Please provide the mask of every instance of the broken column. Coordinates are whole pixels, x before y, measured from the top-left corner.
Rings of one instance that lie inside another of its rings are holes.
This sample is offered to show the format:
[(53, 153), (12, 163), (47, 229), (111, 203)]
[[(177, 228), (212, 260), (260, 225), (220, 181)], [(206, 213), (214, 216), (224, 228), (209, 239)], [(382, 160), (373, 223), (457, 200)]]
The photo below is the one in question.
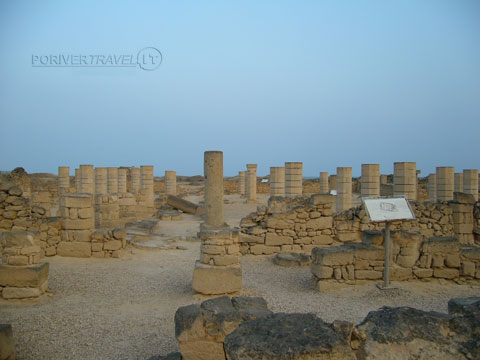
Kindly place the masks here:
[(256, 203), (256, 195), (257, 189), (256, 191), (257, 177), (257, 164), (247, 164), (246, 185), (246, 189), (247, 203)]
[(270, 167), (270, 196), (285, 196), (285, 168), (283, 167)]
[(130, 168), (131, 187), (130, 192), (135, 193), (139, 191), (141, 187), (140, 184), (140, 169), (136, 167), (135, 167)]
[(438, 201), (446, 201), (453, 200), (454, 186), (454, 167), (436, 167), (436, 176), (437, 198)]
[(246, 171), (239, 171), (238, 180), (238, 185), (239, 183), (238, 190), (239, 188), (239, 193), (241, 196), (245, 196), (246, 188)]
[(118, 168), (114, 167), (109, 167), (107, 170), (107, 190), (109, 194), (113, 194), (118, 193)]
[(303, 162), (285, 162), (285, 196), (290, 197), (294, 197), (303, 195)]
[[(9, 299), (20, 299), (40, 297), (48, 288), (48, 279), (49, 263), (40, 264), (41, 249), (39, 236), (39, 232), (17, 231), (0, 233), (0, 249), (2, 249), (2, 264), (0, 264), (0, 298)], [(2, 345), (0, 342), (0, 349)]]
[(394, 196), (400, 196), (404, 195), (408, 200), (417, 200), (417, 181), (416, 162), (394, 162)]
[(125, 168), (119, 168), (118, 171), (118, 193), (125, 194), (127, 191), (127, 169)]
[(337, 184), (336, 207), (336, 211), (341, 212), (350, 208), (352, 204), (352, 167), (337, 167)]
[(94, 169), (93, 165), (80, 165), (80, 192), (82, 193), (86, 193), (93, 194), (94, 192)]
[(319, 183), (320, 181), (320, 194), (325, 194), (330, 193), (329, 182), (329, 177), (328, 172), (320, 172)]
[(429, 174), (428, 179), (428, 187), (429, 201), (432, 202), (436, 202), (437, 198), (436, 197), (436, 174)]
[(473, 196), (476, 201), (478, 200), (478, 186), (479, 180), (478, 169), (465, 169), (463, 172), (463, 191), (464, 193), (473, 195)]
[(58, 181), (59, 195), (60, 195), (69, 191), (68, 190), (70, 186), (70, 168), (67, 166), (59, 166), (58, 169)]
[(205, 199), (205, 209), (206, 213), (205, 220), (198, 235), (201, 241), (200, 260), (196, 260), (193, 278), (193, 289), (197, 292), (208, 295), (232, 293), (242, 289), (242, 273), (239, 258), (239, 230), (230, 229), (224, 222), (223, 203), (223, 153), (219, 151), (206, 151), (204, 155)]
[(154, 205), (154, 171), (153, 166), (148, 165), (144, 165), (140, 167), (141, 179), (141, 187), (145, 192), (145, 202), (147, 207), (153, 209)]
[(169, 195), (175, 195), (177, 194), (176, 187), (176, 172), (174, 171), (165, 171), (165, 180), (166, 194)]
[(80, 193), (81, 191), (81, 185), (80, 170), (81, 169), (77, 168), (75, 170), (75, 191), (76, 193)]
[(107, 181), (107, 171), (108, 171), (106, 167), (98, 167), (100, 168), (95, 168), (95, 193), (98, 194), (107, 194), (108, 190)]
[(380, 197), (380, 164), (362, 164), (361, 181), (361, 197)]
[(455, 173), (454, 176), (454, 192), (463, 192), (463, 173)]

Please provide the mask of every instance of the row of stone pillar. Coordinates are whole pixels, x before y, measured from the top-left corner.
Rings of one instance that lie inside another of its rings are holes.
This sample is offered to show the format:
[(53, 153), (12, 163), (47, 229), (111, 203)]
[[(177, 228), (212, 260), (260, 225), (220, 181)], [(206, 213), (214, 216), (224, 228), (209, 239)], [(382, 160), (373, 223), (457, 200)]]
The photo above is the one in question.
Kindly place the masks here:
[(436, 174), (430, 174), (428, 177), (428, 181), (429, 201), (446, 201), (453, 200), (453, 192), (461, 192), (472, 195), (478, 201), (479, 178), (478, 169), (466, 169), (461, 173), (454, 173), (454, 167), (436, 167)]

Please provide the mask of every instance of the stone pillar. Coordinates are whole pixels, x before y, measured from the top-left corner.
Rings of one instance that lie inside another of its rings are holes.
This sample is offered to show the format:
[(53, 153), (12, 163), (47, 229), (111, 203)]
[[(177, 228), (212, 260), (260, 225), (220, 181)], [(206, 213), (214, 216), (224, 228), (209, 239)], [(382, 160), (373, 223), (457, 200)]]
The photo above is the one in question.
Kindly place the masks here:
[(436, 167), (436, 176), (437, 198), (438, 201), (446, 201), (453, 200), (454, 186), (454, 167)]
[(246, 190), (247, 202), (248, 203), (256, 203), (256, 195), (257, 189), (256, 191), (257, 179), (257, 164), (247, 164)]
[(192, 286), (195, 291), (204, 294), (211, 295), (232, 293), (242, 289), (242, 273), (239, 258), (240, 254), (238, 245), (239, 233), (237, 229), (232, 230), (224, 223), (223, 202), (223, 153), (219, 151), (207, 151), (204, 155), (205, 199), (206, 220), (202, 225), (198, 237), (201, 241), (200, 260), (196, 261), (193, 277), (193, 282)]
[(380, 197), (380, 164), (362, 164), (361, 183), (361, 197)]
[[(49, 263), (40, 264), (41, 250), (39, 232), (17, 231), (12, 232), (5, 232), (0, 234), (0, 248), (2, 251), (2, 264), (0, 264), (0, 288), (4, 288), (0, 293), (0, 298), (9, 299), (20, 299), (40, 297), (48, 288), (48, 279)], [(3, 345), (0, 340), (0, 351)]]
[(59, 166), (58, 169), (58, 180), (59, 196), (67, 192), (70, 186), (70, 168), (67, 166)]
[(454, 176), (454, 192), (463, 192), (463, 173), (455, 173)]
[(380, 184), (382, 184), (383, 185), (388, 183), (388, 176), (386, 175), (380, 175)]
[(75, 191), (76, 193), (80, 193), (81, 191), (81, 183), (80, 170), (81, 169), (77, 168), (75, 170)]
[(330, 175), (329, 178), (329, 182), (330, 190), (337, 190), (337, 175)]
[(352, 167), (337, 167), (337, 184), (336, 207), (336, 213), (341, 212), (350, 208), (352, 204)]
[(108, 190), (107, 183), (107, 171), (108, 171), (106, 167), (98, 167), (100, 168), (95, 168), (95, 193), (98, 194), (107, 194)]
[(140, 169), (136, 167), (132, 167), (131, 169), (130, 167), (131, 186), (131, 192), (134, 193), (135, 193), (139, 191), (141, 187), (140, 182)]
[(238, 189), (239, 193), (241, 196), (245, 196), (246, 190), (246, 171), (239, 171), (238, 180), (239, 184)]
[(80, 192), (82, 193), (86, 193), (93, 194), (94, 192), (94, 169), (93, 165), (80, 165)]
[(155, 167), (151, 166), (144, 165), (140, 167), (141, 179), (141, 188), (145, 190), (146, 199), (145, 197), (146, 207), (153, 208), (154, 206), (154, 168)]
[(111, 167), (107, 168), (107, 190), (109, 194), (119, 193), (118, 192), (118, 168), (114, 167)]
[(176, 172), (174, 171), (165, 171), (165, 180), (166, 194), (169, 195), (177, 195), (176, 186)]
[(428, 177), (428, 187), (429, 201), (432, 202), (436, 202), (437, 198), (436, 189), (436, 174), (430, 174)]
[(285, 162), (285, 196), (290, 197), (294, 197), (303, 195), (303, 162)]
[(270, 196), (285, 196), (285, 168), (283, 167), (270, 167)]
[(329, 182), (329, 177), (328, 172), (320, 172), (319, 183), (320, 181), (320, 194), (326, 194), (330, 193)]
[(119, 168), (118, 171), (118, 193), (125, 194), (127, 191), (127, 169), (125, 168)]
[(478, 201), (478, 190), (479, 178), (478, 169), (465, 169), (463, 172), (463, 191), (464, 193), (473, 195), (474, 199)]
[(394, 162), (394, 196), (400, 196), (404, 195), (408, 200), (417, 200), (417, 181), (416, 162)]

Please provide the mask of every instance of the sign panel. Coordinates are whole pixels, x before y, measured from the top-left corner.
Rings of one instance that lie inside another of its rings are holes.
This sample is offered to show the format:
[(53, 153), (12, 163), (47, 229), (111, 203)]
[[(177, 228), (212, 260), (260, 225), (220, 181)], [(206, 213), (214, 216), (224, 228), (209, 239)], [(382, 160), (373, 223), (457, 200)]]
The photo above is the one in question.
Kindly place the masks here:
[(414, 213), (405, 197), (396, 197), (392, 198), (362, 198), (365, 208), (369, 217), (372, 222), (381, 222), (399, 220), (414, 220), (415, 216)]

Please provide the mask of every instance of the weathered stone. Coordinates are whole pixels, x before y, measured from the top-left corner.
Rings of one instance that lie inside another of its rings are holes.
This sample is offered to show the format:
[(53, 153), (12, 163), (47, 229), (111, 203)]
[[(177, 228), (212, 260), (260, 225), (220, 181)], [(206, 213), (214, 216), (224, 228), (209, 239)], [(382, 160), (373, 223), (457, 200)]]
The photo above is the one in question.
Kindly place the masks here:
[(294, 227), (294, 225), (284, 220), (280, 219), (272, 218), (268, 218), (266, 222), (266, 226), (267, 228), (280, 229), (280, 230), (287, 229), (293, 229)]
[(224, 266), (210, 266), (196, 261), (195, 265), (192, 288), (199, 293), (212, 295), (217, 294), (222, 294), (235, 292), (241, 290), (242, 286), (242, 274), (240, 265)]
[(401, 266), (405, 268), (412, 268), (415, 264), (418, 258), (417, 256), (408, 256), (398, 255), (396, 262), (399, 266)]
[(365, 279), (372, 280), (376, 279), (380, 279), (383, 277), (383, 273), (382, 271), (370, 270), (355, 270), (355, 279), (359, 279), (360, 280)]
[(62, 221), (62, 228), (66, 230), (84, 230), (93, 229), (94, 227), (94, 222), (93, 218), (91, 219), (79, 219), (71, 220), (73, 219), (62, 218), (61, 223)]
[(269, 255), (280, 252), (280, 247), (278, 246), (267, 246), (259, 244), (250, 247), (250, 250), (251, 254), (256, 255)]
[(462, 261), (461, 271), (461, 275), (473, 277), (475, 276), (475, 263), (471, 262), (464, 261), (463, 263)]
[(14, 350), (15, 342), (13, 336), (12, 328), (10, 324), (0, 324), (0, 360), (14, 360)]
[(339, 247), (321, 248), (314, 248), (312, 251), (312, 264), (317, 264), (325, 266), (344, 265), (353, 264), (354, 249), (350, 247), (338, 246)]
[(421, 268), (416, 268), (418, 269), (413, 269), (413, 274), (419, 278), (429, 278), (433, 276), (433, 269)]
[(333, 243), (333, 239), (331, 236), (327, 235), (316, 235), (311, 238), (311, 243), (314, 245), (329, 245)]
[(35, 245), (34, 234), (30, 232), (26, 231), (13, 231), (11, 232), (4, 232), (0, 234), (0, 242), (4, 248), (12, 247), (13, 248), (19, 248), (33, 246)]
[(13, 186), (8, 189), (8, 194), (12, 196), (20, 196), (24, 193), (23, 192), (21, 188), (17, 186)]
[(445, 265), (448, 267), (454, 268), (458, 268), (460, 265), (460, 257), (458, 253), (454, 253), (456, 254), (448, 254), (445, 259)]
[(5, 299), (20, 299), (38, 297), (42, 295), (42, 294), (39, 288), (35, 288), (27, 287), (23, 288), (19, 287), (5, 287), (2, 292), (2, 297)]
[(266, 236), (265, 241), (265, 245), (270, 246), (286, 245), (290, 245), (294, 243), (292, 237), (286, 236), (281, 236), (274, 233), (267, 233)]
[(306, 226), (307, 229), (320, 230), (327, 229), (332, 227), (333, 221), (332, 217), (318, 217), (320, 218), (312, 219), (307, 221)]
[(438, 278), (451, 279), (458, 278), (459, 276), (459, 271), (458, 269), (450, 268), (435, 268), (433, 274), (434, 277)]
[(112, 251), (119, 250), (122, 248), (122, 242), (119, 240), (112, 240), (105, 242), (103, 245), (103, 249)]
[(329, 279), (332, 277), (333, 273), (333, 268), (328, 266), (324, 266), (312, 263), (311, 266), (311, 273), (317, 277), (319, 279)]
[[(390, 268), (390, 278), (391, 280), (404, 281), (413, 278), (412, 272), (412, 268), (407, 268), (394, 266)], [(382, 276), (383, 278), (383, 273)]]
[(65, 242), (63, 241), (58, 244), (57, 249), (57, 253), (59, 256), (70, 257), (91, 257), (91, 244), (87, 242)]
[(309, 265), (311, 261), (309, 256), (304, 254), (298, 253), (278, 253), (275, 257), (274, 259), (274, 263), (281, 266), (292, 267), (301, 266), (305, 266)]
[(30, 287), (38, 287), (46, 281), (48, 277), (49, 265), (48, 263), (44, 263), (40, 265), (35, 265), (23, 267), (12, 266), (4, 265), (0, 265), (0, 286), (7, 286)]

